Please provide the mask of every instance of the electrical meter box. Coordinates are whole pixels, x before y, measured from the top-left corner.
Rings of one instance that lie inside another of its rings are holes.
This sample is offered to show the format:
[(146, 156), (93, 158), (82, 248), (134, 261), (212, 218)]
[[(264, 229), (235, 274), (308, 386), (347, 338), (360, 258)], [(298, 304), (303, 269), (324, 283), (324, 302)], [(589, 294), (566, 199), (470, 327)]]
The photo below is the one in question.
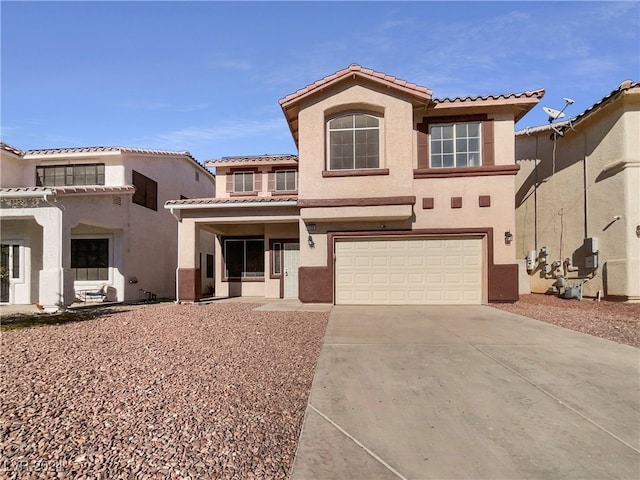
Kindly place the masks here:
[(590, 237), (584, 239), (585, 254), (594, 254), (598, 252), (599, 251), (598, 240), (596, 237)]
[(585, 268), (593, 270), (596, 270), (598, 267), (598, 256), (597, 254), (593, 254), (586, 257), (585, 258)]

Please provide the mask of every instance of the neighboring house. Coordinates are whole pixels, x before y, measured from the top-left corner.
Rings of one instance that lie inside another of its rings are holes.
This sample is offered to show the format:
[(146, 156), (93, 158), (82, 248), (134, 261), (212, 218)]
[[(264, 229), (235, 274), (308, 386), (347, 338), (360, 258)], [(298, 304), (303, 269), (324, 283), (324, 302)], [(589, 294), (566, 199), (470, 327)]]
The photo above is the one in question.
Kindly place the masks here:
[[(109, 301), (134, 301), (148, 298), (149, 292), (159, 298), (175, 296), (177, 247), (178, 237), (175, 219), (161, 206), (169, 199), (208, 196), (215, 195), (214, 176), (188, 153), (114, 147), (78, 148), (22, 151), (3, 143), (1, 147), (0, 222), (2, 245), (2, 304), (40, 304), (49, 312), (78, 300), (102, 299), (93, 294), (101, 290)], [(213, 235), (204, 233), (197, 255), (212, 265)], [(213, 273), (210, 269), (208, 283), (213, 284)]]
[(584, 282), (583, 294), (596, 297), (599, 292), (609, 299), (640, 301), (640, 82), (625, 81), (621, 85), (571, 121), (522, 130), (516, 133), (516, 159), (521, 168), (516, 178), (518, 189), (516, 197), (517, 217), (517, 256), (523, 259), (528, 256), (532, 292), (542, 293), (558, 285), (558, 276), (571, 286)]
[(202, 228), (216, 233), (216, 295), (298, 298), (303, 302), (347, 304), (472, 304), (518, 300), (518, 268), (511, 236), (515, 230), (515, 180), (514, 123), (538, 103), (544, 91), (459, 98), (433, 99), (431, 90), (357, 65), (352, 65), (279, 100), (300, 155), (288, 155), (224, 158), (206, 163), (216, 167), (217, 197), (169, 201), (165, 206), (179, 218), (180, 243), (178, 300), (195, 301), (199, 299), (198, 236)]

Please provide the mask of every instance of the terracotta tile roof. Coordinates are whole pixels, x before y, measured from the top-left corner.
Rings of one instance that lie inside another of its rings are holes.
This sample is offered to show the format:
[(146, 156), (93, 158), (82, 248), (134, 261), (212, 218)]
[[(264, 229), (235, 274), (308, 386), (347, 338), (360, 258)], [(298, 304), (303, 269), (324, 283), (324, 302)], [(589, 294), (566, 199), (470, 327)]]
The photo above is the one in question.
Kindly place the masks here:
[(437, 104), (440, 103), (453, 103), (484, 102), (492, 100), (503, 100), (529, 98), (539, 99), (544, 96), (545, 90), (543, 89), (536, 89), (538, 90), (527, 91), (519, 93), (513, 93), (493, 95), (477, 96), (455, 97), (434, 98), (433, 102)]
[(221, 166), (233, 164), (254, 163), (269, 163), (298, 162), (298, 156), (291, 154), (264, 154), (266, 155), (244, 156), (233, 156), (223, 157), (219, 159), (212, 159), (205, 161), (205, 166)]
[(126, 185), (124, 186), (77, 186), (57, 187), (53, 187), (56, 193), (60, 195), (87, 194), (133, 194), (135, 191), (135, 187), (131, 185)]
[(8, 188), (0, 188), (0, 194), (21, 193), (27, 193), (42, 194), (45, 192), (50, 192), (54, 190), (52, 187), (12, 187)]
[(10, 152), (15, 154), (16, 155), (21, 156), (25, 155), (23, 151), (17, 148), (3, 142), (0, 142), (0, 149)]
[(251, 196), (249, 197), (214, 198), (200, 198), (177, 200), (170, 200), (165, 203), (165, 206), (190, 205), (224, 205), (247, 204), (264, 204), (286, 202), (297, 202), (297, 196), (260, 197)]
[(640, 88), (640, 81), (625, 80), (614, 90), (605, 96), (583, 112), (570, 121), (574, 125), (595, 111), (603, 107), (625, 93), (627, 91), (633, 89)]
[(88, 153), (114, 152), (129, 153), (133, 153), (174, 156), (185, 156), (193, 158), (188, 151), (172, 151), (126, 147), (110, 146), (108, 147), (100, 146), (94, 147), (81, 147), (65, 148), (43, 149), (28, 150), (23, 153), (30, 155), (42, 155), (65, 154)]
[(135, 187), (131, 185), (126, 185), (124, 186), (68, 186), (62, 187), (58, 186), (52, 187), (24, 187), (0, 188), (0, 194), (24, 193), (25, 194), (33, 193), (35, 195), (40, 195), (46, 192), (50, 192), (54, 195), (103, 194), (120, 194), (135, 193)]
[(611, 102), (627, 91), (633, 89), (640, 88), (640, 81), (624, 80), (618, 87), (581, 113), (572, 119), (556, 123), (533, 127), (528, 127), (522, 130), (517, 131), (515, 134), (519, 136), (524, 135), (528, 135), (551, 130), (553, 125), (556, 129), (565, 130), (574, 126), (587, 117), (599, 109), (604, 107)]
[(430, 99), (432, 91), (426, 87), (420, 86), (397, 78), (393, 76), (364, 67), (354, 63), (347, 67), (321, 79), (297, 91), (282, 98), (279, 102), (283, 106), (317, 89), (328, 85), (350, 75), (354, 74), (369, 78), (381, 83), (400, 88)]
[(29, 150), (23, 151), (23, 156), (44, 156), (48, 155), (81, 154), (87, 153), (87, 154), (107, 152), (143, 154), (180, 157), (186, 157), (196, 164), (202, 171), (211, 176), (216, 176), (199, 162), (187, 151), (174, 151), (114, 146), (99, 146), (95, 147), (77, 147), (69, 148), (41, 149)]
[(545, 94), (545, 89), (538, 89), (519, 93), (513, 93), (479, 96), (455, 97), (449, 97), (433, 99), (433, 107), (435, 111), (443, 109), (473, 107), (496, 107), (505, 106), (510, 107), (514, 114), (514, 120), (517, 122), (533, 108)]

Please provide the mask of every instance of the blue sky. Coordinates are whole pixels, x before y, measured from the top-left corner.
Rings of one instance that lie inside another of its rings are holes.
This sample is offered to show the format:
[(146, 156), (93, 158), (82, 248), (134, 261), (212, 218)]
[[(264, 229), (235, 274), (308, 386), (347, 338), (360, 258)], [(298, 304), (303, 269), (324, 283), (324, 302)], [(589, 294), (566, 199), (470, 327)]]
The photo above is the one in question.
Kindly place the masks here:
[(231, 155), (297, 152), (277, 100), (354, 62), (432, 89), (435, 97), (498, 94), (545, 88), (547, 93), (538, 106), (518, 123), (517, 128), (545, 124), (547, 118), (540, 107), (562, 108), (566, 96), (576, 101), (566, 112), (575, 117), (627, 79), (640, 80), (640, 2), (140, 2), (1, 2), (1, 140), (22, 149), (92, 146), (123, 146), (190, 151), (199, 161)]

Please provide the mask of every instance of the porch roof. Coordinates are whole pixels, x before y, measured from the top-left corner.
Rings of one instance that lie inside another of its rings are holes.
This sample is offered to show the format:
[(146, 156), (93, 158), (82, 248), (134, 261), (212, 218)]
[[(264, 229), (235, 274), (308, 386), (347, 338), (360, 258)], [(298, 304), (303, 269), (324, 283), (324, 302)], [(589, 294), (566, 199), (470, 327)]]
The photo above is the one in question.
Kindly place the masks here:
[(205, 167), (227, 167), (255, 165), (271, 165), (276, 164), (293, 165), (297, 165), (299, 156), (291, 154), (266, 154), (264, 155), (240, 156), (233, 156), (223, 157), (219, 159), (212, 159), (205, 161)]
[(285, 206), (289, 207), (293, 206), (297, 206), (297, 196), (283, 196), (281, 197), (241, 197), (219, 198), (202, 198), (175, 200), (170, 200), (165, 203), (165, 209), (183, 209), (239, 207), (258, 207), (267, 206), (272, 207)]
[(0, 194), (6, 198), (21, 198), (63, 195), (105, 194), (133, 194), (135, 191), (135, 187), (131, 185), (126, 185), (122, 186), (76, 186), (54, 187), (28, 187), (0, 188)]

